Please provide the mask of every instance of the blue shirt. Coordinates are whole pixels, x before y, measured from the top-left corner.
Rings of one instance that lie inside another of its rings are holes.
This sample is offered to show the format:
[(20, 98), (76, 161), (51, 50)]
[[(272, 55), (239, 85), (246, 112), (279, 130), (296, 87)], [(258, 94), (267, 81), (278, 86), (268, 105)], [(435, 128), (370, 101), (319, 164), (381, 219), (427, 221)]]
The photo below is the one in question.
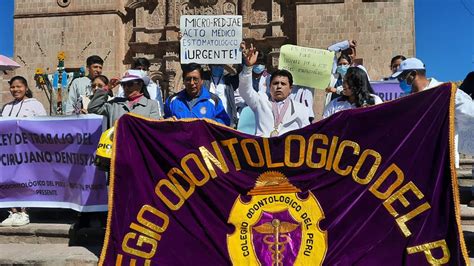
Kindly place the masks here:
[(174, 116), (179, 119), (184, 118), (207, 118), (226, 125), (230, 125), (230, 119), (224, 108), (222, 103), (218, 96), (211, 93), (209, 91), (205, 86), (202, 86), (200, 95), (195, 100), (189, 100), (184, 89), (175, 95), (168, 98), (165, 104), (165, 119)]

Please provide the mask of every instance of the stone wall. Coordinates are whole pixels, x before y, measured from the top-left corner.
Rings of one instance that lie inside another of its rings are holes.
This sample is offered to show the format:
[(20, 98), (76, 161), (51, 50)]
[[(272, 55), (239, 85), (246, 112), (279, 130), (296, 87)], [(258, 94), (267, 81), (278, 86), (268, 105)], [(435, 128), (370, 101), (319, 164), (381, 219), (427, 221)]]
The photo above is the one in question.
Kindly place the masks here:
[(8, 71), (7, 74), (1, 73), (0, 74), (0, 112), (3, 107), (4, 103), (6, 103), (12, 100), (12, 98), (11, 94), (9, 90), (9, 86), (8, 82), (13, 76), (14, 72), (10, 71)]
[[(347, 39), (354, 39), (358, 41), (357, 54), (364, 62), (372, 79), (376, 80), (388, 75), (390, 71), (388, 65), (392, 56), (399, 54), (414, 56), (414, 0), (287, 0), (283, 1), (229, 0), (204, 1), (199, 0), (15, 0), (15, 60), (23, 66), (15, 73), (27, 77), (33, 90), (41, 101), (46, 105), (44, 94), (34, 88), (33, 76), (36, 68), (41, 68), (52, 74), (57, 66), (57, 53), (64, 50), (66, 54), (65, 67), (84, 67), (87, 56), (94, 54), (107, 58), (104, 67), (104, 74), (110, 77), (120, 75), (136, 57), (147, 57), (152, 63), (150, 70), (153, 79), (157, 80), (165, 91), (164, 95), (181, 89), (180, 81), (179, 48), (177, 37), (180, 14), (242, 14), (244, 22), (243, 34), (246, 39), (255, 43), (259, 49), (268, 53), (268, 64), (276, 66), (280, 47), (284, 42), (308, 47), (327, 48), (330, 44)], [(315, 98), (315, 109), (317, 116), (321, 115), (324, 92), (318, 91)], [(6, 103), (5, 97), (1, 97), (0, 104)], [(206, 4), (211, 2), (215, 3), (210, 6)]]
[[(332, 44), (344, 40), (352, 39), (357, 41), (357, 58), (362, 58), (371, 80), (379, 80), (391, 74), (389, 66), (392, 57), (399, 54), (411, 57), (415, 55), (414, 10), (414, 0), (311, 0), (305, 1), (296, 1), (297, 23), (297, 45), (325, 49)], [(321, 117), (324, 106), (325, 92), (316, 90), (313, 108), (317, 119)]]
[[(320, 48), (326, 48), (333, 43), (343, 40), (352, 39), (357, 40), (357, 57), (363, 59), (363, 63), (373, 80), (378, 80), (390, 74), (389, 64), (392, 57), (399, 54), (409, 57), (413, 56), (415, 51), (414, 26), (414, 0), (346, 0), (341, 3), (303, 4), (297, 4), (297, 45)], [(308, 2), (331, 2), (322, 0)]]
[[(66, 53), (65, 67), (77, 68), (85, 65), (86, 57), (95, 54), (105, 59), (104, 68), (104, 74), (110, 77), (120, 75), (125, 69), (123, 63), (125, 42), (122, 23), (119, 8), (121, 1), (110, 0), (96, 1), (79, 0), (73, 1), (66, 7), (60, 7), (57, 0), (15, 0), (14, 36), (14, 60), (23, 65), (14, 73), (26, 77), (36, 98), (40, 99), (47, 110), (47, 101), (44, 93), (35, 88), (33, 77), (36, 69), (41, 68), (47, 73), (53, 73), (58, 65), (57, 55), (61, 50)], [(69, 2), (67, 1), (59, 0), (59, 2)]]

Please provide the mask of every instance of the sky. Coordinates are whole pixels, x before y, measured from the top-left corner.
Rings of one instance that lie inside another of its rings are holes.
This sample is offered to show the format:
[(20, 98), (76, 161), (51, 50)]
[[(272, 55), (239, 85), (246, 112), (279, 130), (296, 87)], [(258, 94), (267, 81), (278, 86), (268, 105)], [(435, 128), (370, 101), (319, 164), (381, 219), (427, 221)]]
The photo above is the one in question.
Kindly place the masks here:
[(13, 57), (13, 28), (14, 30), (13, 22), (14, 4), (14, 0), (0, 0), (0, 54), (10, 57)]
[[(420, 59), (425, 63), (428, 76), (434, 77), (440, 81), (458, 81), (464, 79), (467, 73), (474, 70), (474, 0), (415, 0), (415, 15), (416, 57)], [(13, 57), (13, 20), (14, 0), (0, 0), (0, 54)]]
[(415, 0), (415, 25), (416, 47), (416, 57), (423, 61), (427, 70), (427, 76), (434, 77), (440, 81), (456, 81), (463, 80), (467, 73), (474, 70), (474, 0)]

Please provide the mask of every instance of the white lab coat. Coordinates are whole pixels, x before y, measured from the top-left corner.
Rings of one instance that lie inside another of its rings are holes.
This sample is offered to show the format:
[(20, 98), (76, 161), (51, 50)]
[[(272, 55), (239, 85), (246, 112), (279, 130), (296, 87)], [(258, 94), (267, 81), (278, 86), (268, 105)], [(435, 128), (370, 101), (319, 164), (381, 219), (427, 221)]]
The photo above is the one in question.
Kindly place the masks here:
[[(336, 98), (331, 101), (325, 108), (323, 114), (323, 118), (327, 118), (333, 114), (343, 110), (353, 109), (356, 108), (356, 105), (349, 102), (345, 100), (341, 100), (341, 98)], [(370, 94), (374, 99), (375, 104), (379, 104), (383, 102), (379, 96), (372, 94)]]
[[(455, 96), (455, 162), (455, 166), (459, 168), (459, 152), (465, 154), (470, 155), (474, 155), (474, 137), (473, 133), (474, 125), (474, 103), (471, 97), (463, 91), (458, 89)], [(431, 77), (429, 84), (424, 90), (433, 88), (438, 86), (442, 84), (442, 83)]]
[[(253, 89), (252, 82), (252, 68), (245, 66), (239, 77), (239, 87), (240, 95), (255, 114), (256, 124), (256, 136), (269, 137), (271, 133), (274, 129), (274, 119), (272, 111), (272, 104), (267, 94), (263, 92), (257, 92)], [(308, 112), (305, 106), (290, 99), (286, 99), (291, 101), (288, 109), (284, 116), (281, 124), (277, 128), (279, 135), (281, 135), (287, 132), (301, 128), (305, 126), (309, 125), (309, 119)]]

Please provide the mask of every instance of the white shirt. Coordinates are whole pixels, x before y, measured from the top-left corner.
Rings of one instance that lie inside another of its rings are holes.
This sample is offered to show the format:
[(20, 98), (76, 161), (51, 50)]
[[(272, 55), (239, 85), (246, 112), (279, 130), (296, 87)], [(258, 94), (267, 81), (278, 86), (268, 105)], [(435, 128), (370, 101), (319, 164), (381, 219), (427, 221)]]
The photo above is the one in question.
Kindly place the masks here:
[[(323, 118), (326, 118), (337, 112), (344, 110), (352, 109), (357, 108), (355, 104), (351, 104), (351, 103), (345, 100), (341, 100), (340, 98), (337, 98), (333, 100), (325, 107), (325, 109), (323, 113)], [(383, 102), (379, 96), (372, 94), (370, 94), (374, 99), (375, 104), (379, 104)]]
[[(268, 90), (271, 75), (265, 72), (259, 77), (258, 92), (261, 93), (269, 93), (269, 88)], [(239, 88), (237, 88), (234, 92), (235, 101), (236, 105), (238, 111), (241, 112), (244, 107), (247, 106), (240, 94)]]
[[(274, 118), (272, 110), (272, 103), (266, 93), (262, 92), (257, 92), (253, 89), (252, 80), (252, 68), (245, 66), (239, 76), (239, 90), (241, 96), (249, 107), (251, 108), (255, 115), (256, 123), (256, 136), (269, 137), (274, 128)], [(283, 118), (283, 121), (277, 127), (278, 135), (281, 135), (287, 132), (301, 128), (309, 124), (309, 119), (308, 112), (305, 106), (290, 99), (286, 99), (291, 101), (289, 106)]]
[(293, 88), (289, 98), (293, 99), (293, 100), (302, 104), (305, 106), (308, 112), (308, 116), (311, 118), (314, 118), (313, 101), (313, 94), (311, 90), (307, 88), (295, 85)]
[[(471, 97), (461, 90), (457, 89), (455, 97), (455, 148), (455, 166), (459, 167), (459, 152), (469, 155), (474, 155), (474, 136), (473, 132), (474, 128), (474, 103)], [(422, 90), (430, 89), (438, 86), (442, 84), (442, 83), (433, 78), (429, 78), (429, 84)]]
[(327, 50), (332, 51), (336, 52), (335, 53), (333, 61), (333, 64), (332, 73), (336, 73), (337, 65), (337, 53), (347, 49), (350, 48), (350, 44), (348, 40), (344, 40), (331, 45), (327, 48)]
[(224, 83), (224, 79), (223, 77), (218, 80), (218, 82), (217, 87), (215, 83), (214, 84), (214, 79), (212, 76), (211, 78), (209, 91), (212, 93), (216, 94), (220, 99), (227, 113), (228, 114), (232, 113), (231, 110), (227, 110), (229, 109), (227, 102), (227, 98), (225, 94), (226, 86), (228, 86)]
[(41, 103), (37, 99), (33, 98), (27, 98), (21, 101), (13, 101), (5, 105), (2, 110), (1, 116), (6, 117), (24, 117), (41, 116), (45, 116), (47, 115), (46, 111)]

